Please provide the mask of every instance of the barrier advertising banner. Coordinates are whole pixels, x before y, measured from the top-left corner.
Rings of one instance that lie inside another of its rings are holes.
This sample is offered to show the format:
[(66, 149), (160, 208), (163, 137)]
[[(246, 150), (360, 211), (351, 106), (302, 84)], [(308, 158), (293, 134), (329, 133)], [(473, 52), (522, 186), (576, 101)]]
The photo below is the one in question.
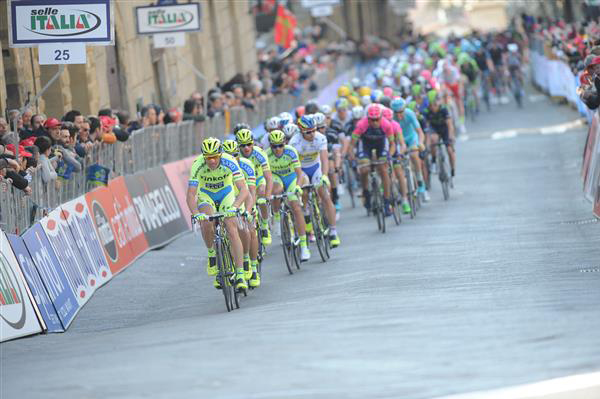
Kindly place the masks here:
[(132, 198), (126, 185), (124, 177), (118, 177), (109, 181), (108, 186), (114, 198), (114, 208), (115, 216), (113, 226), (114, 230), (118, 237), (129, 245), (134, 260), (148, 250), (148, 243), (134, 207)]
[(0, 230), (0, 342), (41, 332), (42, 328), (38, 320), (31, 296), (9, 242), (4, 233)]
[(124, 232), (123, 227), (117, 230), (116, 226), (120, 224), (121, 220), (116, 218), (115, 207), (115, 200), (111, 192), (108, 187), (100, 187), (86, 194), (85, 197), (96, 232), (104, 251), (110, 269), (113, 275), (117, 274), (132, 262), (134, 258), (133, 253), (124, 236)]
[(63, 332), (64, 328), (57, 313), (55, 308), (31, 256), (22, 237), (11, 234), (7, 234), (8, 239), (26, 280), (42, 318), (44, 321), (48, 332)]
[(36, 223), (24, 233), (22, 237), (29, 252), (50, 299), (65, 330), (69, 326), (80, 308), (76, 295), (70, 284), (67, 276), (61, 266), (58, 257), (48, 239), (40, 223)]
[(162, 246), (179, 235), (189, 230), (187, 222), (184, 217), (172, 188), (169, 183), (162, 167), (156, 167), (142, 173), (125, 177), (126, 184), (150, 248)]
[(112, 275), (95, 230), (85, 200), (84, 195), (80, 197), (61, 205), (63, 219), (65, 220), (70, 229), (76, 245), (85, 264), (88, 265), (96, 279), (96, 286), (98, 287), (109, 281)]
[(92, 266), (83, 259), (61, 209), (57, 208), (39, 222), (44, 230), (49, 241), (58, 257), (59, 262), (67, 277), (67, 280), (72, 289), (76, 294), (76, 299), (81, 307), (89, 300), (96, 289), (99, 285), (99, 278), (96, 274)]
[(185, 219), (189, 229), (191, 229), (191, 212), (189, 211), (186, 199), (188, 186), (188, 182), (191, 166), (196, 158), (194, 155), (193, 157), (189, 157), (180, 161), (169, 163), (162, 166), (165, 174), (171, 186), (176, 197), (183, 215), (184, 220)]

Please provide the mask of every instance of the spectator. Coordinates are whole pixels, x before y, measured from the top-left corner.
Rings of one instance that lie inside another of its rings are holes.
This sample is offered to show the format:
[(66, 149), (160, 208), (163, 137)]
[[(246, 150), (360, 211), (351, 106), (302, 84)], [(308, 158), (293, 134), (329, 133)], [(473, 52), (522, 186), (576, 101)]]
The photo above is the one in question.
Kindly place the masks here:
[(111, 144), (116, 142), (117, 138), (113, 130), (117, 123), (115, 119), (111, 117), (103, 115), (104, 116), (100, 116), (101, 130), (101, 138), (102, 142)]
[(92, 116), (88, 118), (90, 123), (90, 125), (89, 140), (93, 142), (101, 142), (102, 138), (102, 132), (100, 119), (93, 116)]
[(71, 110), (64, 115), (63, 120), (64, 121), (74, 123), (75, 126), (79, 129), (83, 123), (84, 119), (84, 117), (79, 110)]
[(52, 180), (56, 180), (57, 176), (55, 169), (57, 165), (58, 160), (62, 158), (62, 154), (58, 153), (54, 156), (50, 158), (52, 144), (51, 139), (45, 136), (41, 136), (36, 139), (34, 144), (38, 149), (40, 154), (39, 159), (39, 163), (41, 174), (42, 181), (46, 184)]
[(192, 97), (184, 102), (183, 117), (184, 121), (188, 120), (192, 120), (196, 122), (201, 122), (205, 120), (205, 116), (201, 114), (200, 104), (197, 100)]
[(208, 117), (212, 118), (216, 115), (224, 113), (225, 106), (221, 92), (214, 92), (209, 95), (209, 109), (207, 113)]
[(8, 131), (8, 124), (5, 118), (0, 117), (0, 144), (4, 144), (5, 145), (9, 144), (14, 143), (14, 135), (13, 133)]
[(150, 105), (143, 107), (141, 112), (142, 120), (142, 127), (152, 126), (158, 124), (158, 114), (156, 109), (154, 105)]
[[(31, 153), (27, 152), (23, 146), (19, 146), (19, 155), (18, 160), (14, 154), (16, 150), (14, 144), (10, 144), (5, 147), (5, 154), (1, 157), (12, 160), (11, 165), (13, 165), (12, 169), (7, 169), (4, 176), (11, 181), (13, 186), (18, 189), (24, 191), (24, 193), (29, 195), (32, 191), (29, 185), (29, 181), (26, 177), (27, 171), (22, 167), (26, 165), (25, 157), (32, 157)], [(12, 154), (8, 154), (9, 151)]]
[(47, 136), (50, 137), (53, 146), (60, 142), (60, 133), (61, 123), (55, 118), (50, 118), (45, 121), (44, 126)]

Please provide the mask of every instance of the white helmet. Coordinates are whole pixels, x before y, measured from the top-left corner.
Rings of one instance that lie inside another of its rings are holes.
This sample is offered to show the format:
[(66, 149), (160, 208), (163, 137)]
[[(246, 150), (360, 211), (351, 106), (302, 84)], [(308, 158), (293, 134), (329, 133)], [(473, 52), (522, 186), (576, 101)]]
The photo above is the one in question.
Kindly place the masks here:
[(510, 43), (507, 45), (507, 49), (511, 52), (517, 52), (518, 50), (518, 45), (515, 43)]
[(332, 107), (326, 104), (320, 107), (320, 112), (324, 114), (324, 115), (328, 117), (330, 116), (332, 112)]
[(363, 117), (364, 115), (364, 109), (362, 106), (356, 105), (358, 106), (354, 106), (351, 111), (352, 113), (352, 118), (355, 119), (359, 119)]
[(279, 114), (279, 127), (281, 128), (285, 126), (290, 123), (293, 123), (294, 119), (292, 115), (288, 112), (283, 112)]
[(280, 122), (280, 118), (276, 116), (275, 116), (268, 119), (265, 126), (267, 130), (270, 130), (279, 129)]
[(300, 132), (299, 127), (295, 124), (293, 123), (289, 123), (284, 126), (282, 130), (288, 140), (293, 136), (298, 133)]
[(371, 100), (370, 96), (366, 95), (360, 98), (361, 105), (364, 107), (365, 107), (371, 103)]
[(326, 119), (324, 114), (320, 112), (316, 112), (318, 113), (313, 114), (313, 118), (317, 128), (325, 127), (326, 125)]

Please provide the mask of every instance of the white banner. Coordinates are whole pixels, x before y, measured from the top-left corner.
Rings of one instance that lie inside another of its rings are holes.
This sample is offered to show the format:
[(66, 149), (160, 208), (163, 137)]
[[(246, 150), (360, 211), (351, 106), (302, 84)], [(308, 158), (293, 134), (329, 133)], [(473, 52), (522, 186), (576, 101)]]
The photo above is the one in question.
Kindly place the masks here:
[(196, 3), (180, 4), (160, 6), (156, 6), (136, 7), (136, 12), (137, 34), (143, 34), (168, 33), (178, 32), (195, 31), (201, 30), (201, 19), (200, 4)]
[(93, 44), (114, 44), (114, 39), (109, 0), (85, 0), (69, 2), (48, 0), (38, 0), (34, 3), (29, 1), (17, 1), (11, 0), (8, 8), (9, 16), (9, 46), (14, 47), (29, 47), (44, 43), (58, 43), (77, 42)]
[(36, 314), (30, 292), (5, 233), (0, 230), (0, 342), (41, 332), (42, 330)]

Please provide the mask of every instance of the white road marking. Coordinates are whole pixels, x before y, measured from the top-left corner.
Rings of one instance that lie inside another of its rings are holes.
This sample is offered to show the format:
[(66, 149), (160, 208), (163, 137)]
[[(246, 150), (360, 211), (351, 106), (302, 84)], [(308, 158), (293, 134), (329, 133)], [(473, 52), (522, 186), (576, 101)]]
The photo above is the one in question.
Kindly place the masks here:
[(519, 134), (516, 130), (507, 130), (505, 131), (494, 132), (491, 136), (492, 139), (495, 140), (510, 138), (515, 137)]
[(562, 134), (574, 129), (580, 128), (585, 125), (585, 121), (582, 117), (571, 121), (555, 125), (541, 127), (529, 128), (511, 129), (502, 131), (498, 131), (491, 134), (491, 139), (496, 140), (512, 138), (522, 135), (543, 134), (541, 135)]
[(549, 398), (556, 399), (587, 398), (600, 398), (600, 372), (589, 373), (558, 378), (496, 390), (475, 392), (471, 393), (447, 396), (439, 399), (535, 399)]

